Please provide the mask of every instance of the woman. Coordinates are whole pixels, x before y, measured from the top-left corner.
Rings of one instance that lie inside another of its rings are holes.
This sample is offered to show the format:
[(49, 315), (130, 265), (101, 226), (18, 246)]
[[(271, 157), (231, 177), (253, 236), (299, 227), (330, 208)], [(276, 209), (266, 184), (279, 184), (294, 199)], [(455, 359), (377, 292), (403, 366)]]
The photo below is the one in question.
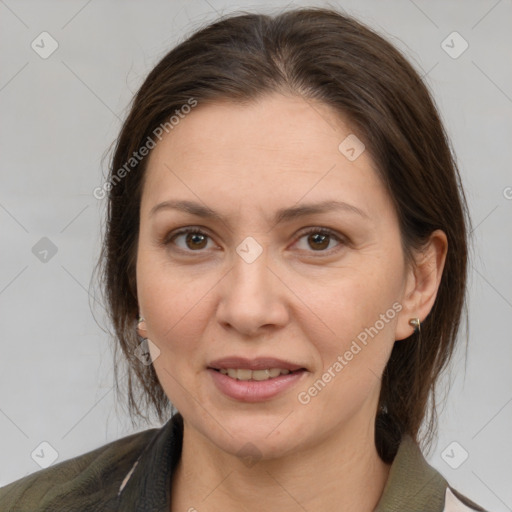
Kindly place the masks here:
[[(435, 434), (434, 386), (453, 352), (465, 299), (468, 219), (459, 175), (433, 101), (419, 76), (395, 48), (363, 25), (334, 11), (316, 8), (288, 11), (274, 17), (252, 14), (230, 16), (202, 29), (168, 53), (151, 72), (137, 94), (117, 142), (109, 179), (94, 195), (108, 195), (107, 227), (101, 265), (109, 310), (120, 347), (129, 364), (129, 403), (132, 413), (143, 415), (144, 406), (151, 406), (167, 424), (122, 439), (14, 482), (0, 490), (1, 510), (73, 510), (168, 511), (259, 510), (446, 511), (483, 509), (449, 486), (441, 474), (427, 464), (419, 448), (421, 424), (426, 425), (426, 442)], [(168, 420), (170, 402), (179, 411)]]

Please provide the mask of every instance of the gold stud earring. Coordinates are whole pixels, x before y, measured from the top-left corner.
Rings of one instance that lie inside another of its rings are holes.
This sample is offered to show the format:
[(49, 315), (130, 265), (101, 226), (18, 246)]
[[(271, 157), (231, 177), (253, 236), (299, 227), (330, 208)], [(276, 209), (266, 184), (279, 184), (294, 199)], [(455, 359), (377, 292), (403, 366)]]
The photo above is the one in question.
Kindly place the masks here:
[(414, 328), (415, 332), (421, 333), (421, 323), (419, 318), (412, 318), (409, 320), (409, 324)]

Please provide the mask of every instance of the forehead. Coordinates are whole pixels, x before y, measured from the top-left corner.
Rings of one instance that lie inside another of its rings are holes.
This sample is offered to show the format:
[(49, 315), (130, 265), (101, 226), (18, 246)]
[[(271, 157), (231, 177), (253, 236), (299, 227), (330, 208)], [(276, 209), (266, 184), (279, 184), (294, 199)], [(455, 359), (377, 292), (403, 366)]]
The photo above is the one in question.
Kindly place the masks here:
[(157, 156), (164, 152), (173, 152), (176, 156), (185, 157), (189, 160), (209, 158), (222, 161), (223, 158), (234, 158), (248, 160), (259, 148), (281, 163), (287, 164), (293, 160), (293, 164), (318, 160), (322, 156), (337, 155), (339, 142), (351, 132), (339, 115), (323, 104), (295, 96), (285, 96), (276, 93), (267, 95), (252, 102), (243, 104), (226, 101), (200, 105), (179, 121), (157, 146), (152, 155)]
[(308, 200), (325, 199), (350, 199), (365, 204), (376, 200), (372, 195), (384, 195), (385, 191), (375, 171), (373, 162), (367, 150), (351, 162), (338, 147), (349, 136), (354, 136), (340, 115), (325, 105), (298, 97), (274, 93), (249, 104), (239, 104), (225, 101), (197, 106), (166, 134), (153, 150), (149, 158), (143, 196), (143, 209), (149, 210), (156, 202), (179, 196), (185, 196), (208, 203), (218, 199), (224, 206), (266, 202), (294, 204), (307, 195)]

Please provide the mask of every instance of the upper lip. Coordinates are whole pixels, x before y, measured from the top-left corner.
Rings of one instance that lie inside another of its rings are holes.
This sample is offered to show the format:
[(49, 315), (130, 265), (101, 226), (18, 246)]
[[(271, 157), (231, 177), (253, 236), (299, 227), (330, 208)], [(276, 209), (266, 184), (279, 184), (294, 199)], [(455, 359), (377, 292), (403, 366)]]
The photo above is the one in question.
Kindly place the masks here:
[(263, 357), (252, 359), (245, 358), (243, 357), (231, 356), (225, 358), (214, 360), (208, 364), (208, 368), (219, 370), (222, 369), (244, 369), (257, 370), (277, 368), (280, 369), (286, 369), (290, 371), (293, 371), (301, 369), (305, 369), (305, 367), (301, 365), (275, 358), (269, 357)]

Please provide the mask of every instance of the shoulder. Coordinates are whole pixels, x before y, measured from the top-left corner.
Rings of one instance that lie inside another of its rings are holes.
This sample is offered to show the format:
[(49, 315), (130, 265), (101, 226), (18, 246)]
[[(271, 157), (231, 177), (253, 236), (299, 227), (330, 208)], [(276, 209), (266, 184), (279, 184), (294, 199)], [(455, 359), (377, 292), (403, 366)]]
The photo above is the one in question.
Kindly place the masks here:
[(36, 512), (40, 510), (65, 510), (70, 511), (108, 510), (107, 504), (116, 500), (118, 491), (124, 478), (159, 429), (155, 428), (127, 436), (86, 453), (33, 473), (0, 488), (0, 508), (1, 512), (18, 511)]

